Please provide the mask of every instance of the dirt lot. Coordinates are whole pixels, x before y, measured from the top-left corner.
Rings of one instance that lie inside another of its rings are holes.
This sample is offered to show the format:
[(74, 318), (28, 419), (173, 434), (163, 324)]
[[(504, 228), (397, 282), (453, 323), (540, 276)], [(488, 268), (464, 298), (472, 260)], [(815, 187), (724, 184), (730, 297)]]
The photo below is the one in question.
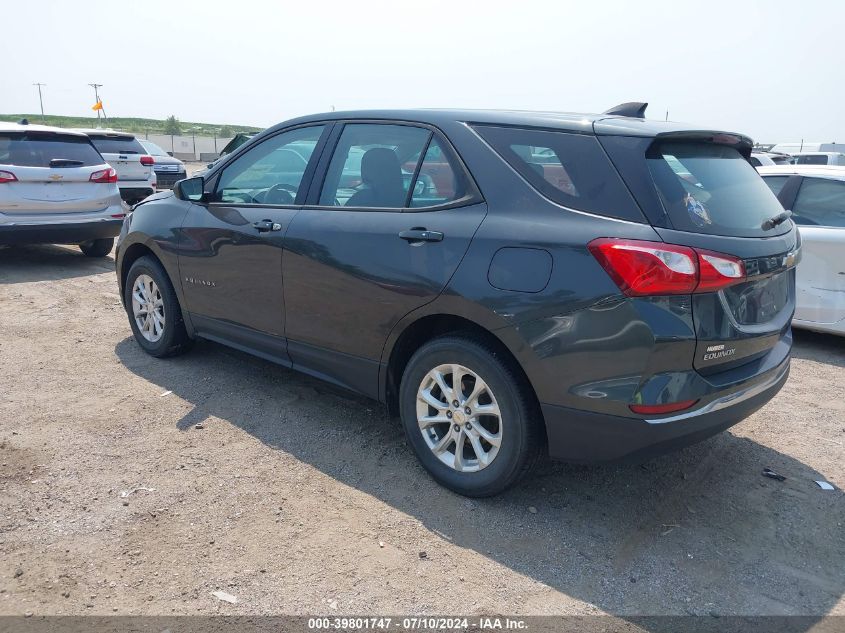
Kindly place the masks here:
[[(162, 361), (146, 356), (134, 342), (118, 298), (112, 260), (91, 261), (69, 246), (0, 249), (0, 614), (388, 613), (651, 614), (844, 614), (845, 602), (845, 339), (797, 332), (791, 378), (781, 394), (753, 417), (710, 441), (638, 466), (588, 467), (546, 464), (537, 476), (499, 498), (472, 502), (436, 486), (417, 465), (397, 426), (376, 403), (333, 390), (320, 382), (212, 343), (199, 343), (188, 356)], [(237, 604), (224, 603), (210, 594), (219, 588), (239, 598)], [(760, 476), (766, 466), (788, 477), (783, 483)], [(831, 481), (838, 489), (825, 493), (813, 481)]]

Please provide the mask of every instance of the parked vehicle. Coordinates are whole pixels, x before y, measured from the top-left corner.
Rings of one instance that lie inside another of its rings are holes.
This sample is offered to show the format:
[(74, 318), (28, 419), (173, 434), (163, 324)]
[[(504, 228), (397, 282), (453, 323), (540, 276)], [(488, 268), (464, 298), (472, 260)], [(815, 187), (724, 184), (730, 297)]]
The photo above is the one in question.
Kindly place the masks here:
[[(647, 456), (701, 440), (739, 422), (773, 397), (788, 378), (798, 234), (774, 196), (749, 164), (751, 140), (742, 135), (643, 120), (644, 104), (626, 104), (601, 115), (439, 110), (368, 111), (314, 115), (282, 123), (261, 133), (201, 177), (191, 178), (137, 206), (124, 225), (117, 250), (117, 274), (131, 329), (139, 346), (155, 357), (184, 353), (196, 336), (218, 341), (377, 399), (399, 414), (410, 444), (427, 471), (441, 484), (471, 497), (496, 494), (525, 474), (546, 449), (555, 458), (585, 463)], [(295, 146), (306, 161), (295, 170), (270, 164)]]
[(153, 168), (156, 178), (156, 188), (160, 190), (163, 189), (171, 189), (176, 182), (187, 177), (186, 169), (184, 163), (180, 160), (171, 156), (158, 145), (148, 140), (143, 139), (139, 139), (139, 141), (147, 153), (153, 157), (154, 161)]
[(797, 270), (796, 310), (792, 326), (842, 335), (845, 335), (845, 167), (796, 165), (763, 168), (759, 170), (764, 180), (777, 195), (785, 209), (792, 210), (792, 220), (801, 228), (803, 259)]
[(0, 123), (0, 245), (43, 243), (78, 244), (85, 255), (101, 258), (109, 253), (120, 230), (124, 213), (118, 189), (116, 172), (103, 158), (84, 134), (39, 125)]
[(776, 164), (774, 160), (767, 153), (757, 152), (752, 152), (749, 161), (753, 167), (767, 166), (771, 166)]
[(199, 170), (193, 175), (202, 175), (212, 168), (223, 158), (233, 152), (257, 134), (255, 133), (238, 133), (227, 143), (221, 151), (217, 159), (207, 165), (205, 169)]
[(132, 205), (154, 193), (157, 181), (153, 166), (155, 161), (134, 135), (128, 133), (96, 129), (79, 129), (75, 131), (86, 134), (103, 157), (116, 170), (118, 177), (118, 186), (122, 198), (128, 205)]
[(833, 152), (840, 153), (845, 151), (845, 146), (837, 143), (804, 142), (798, 143), (780, 143), (771, 147), (770, 152), (779, 153), (783, 153), (791, 155), (804, 152)]
[(794, 164), (801, 165), (818, 165), (845, 166), (845, 154), (836, 152), (800, 152), (793, 155)]

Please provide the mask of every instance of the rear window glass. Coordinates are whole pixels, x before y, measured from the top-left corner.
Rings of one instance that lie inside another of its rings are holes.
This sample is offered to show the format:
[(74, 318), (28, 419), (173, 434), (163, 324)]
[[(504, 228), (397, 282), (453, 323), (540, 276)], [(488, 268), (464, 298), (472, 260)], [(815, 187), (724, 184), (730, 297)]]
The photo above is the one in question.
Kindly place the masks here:
[(823, 154), (818, 154), (816, 155), (800, 155), (795, 157), (795, 164), (808, 165), (828, 165), (828, 156)]
[(532, 129), (477, 126), (476, 130), (525, 180), (546, 197), (563, 206), (602, 215), (638, 221), (643, 221), (642, 215), (617, 173), (594, 136)]
[(0, 133), (0, 164), (31, 167), (65, 167), (101, 165), (105, 162), (86, 137), (69, 135), (29, 133)]
[(764, 232), (761, 227), (764, 221), (783, 212), (782, 207), (773, 193), (756, 171), (735, 148), (709, 143), (666, 142), (653, 145), (647, 153), (648, 167), (661, 199), (674, 227), (679, 230), (730, 236), (745, 236), (776, 235), (790, 230), (790, 223), (783, 223), (774, 229)]
[(790, 176), (783, 176), (765, 176), (763, 179), (765, 183), (777, 197)]
[(101, 154), (146, 154), (147, 152), (138, 140), (134, 137), (106, 137), (90, 136), (92, 142)]

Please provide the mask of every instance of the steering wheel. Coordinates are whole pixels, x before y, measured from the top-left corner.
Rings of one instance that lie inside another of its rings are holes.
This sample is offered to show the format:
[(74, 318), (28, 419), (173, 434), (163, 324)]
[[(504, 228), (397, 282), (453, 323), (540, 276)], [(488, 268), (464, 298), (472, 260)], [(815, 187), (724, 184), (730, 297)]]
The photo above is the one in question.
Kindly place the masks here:
[(297, 188), (286, 183), (277, 183), (270, 187), (264, 195), (264, 202), (267, 204), (293, 204), (295, 201), (295, 197), (297, 192)]

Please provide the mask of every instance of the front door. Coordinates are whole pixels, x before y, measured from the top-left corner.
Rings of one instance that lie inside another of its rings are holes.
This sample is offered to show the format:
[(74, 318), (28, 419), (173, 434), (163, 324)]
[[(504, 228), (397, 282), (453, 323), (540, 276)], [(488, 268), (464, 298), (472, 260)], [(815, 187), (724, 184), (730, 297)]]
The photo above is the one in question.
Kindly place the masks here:
[[(379, 362), (388, 333), (403, 316), (436, 298), (455, 271), (487, 210), (456, 156), (440, 138), (429, 129), (405, 124), (345, 124), (330, 160), (326, 156), (322, 190), (294, 219), (285, 240), (284, 265), (285, 279), (286, 333), (291, 360), (295, 365), (372, 396), (377, 396)], [(448, 156), (450, 174), (443, 174), (443, 156)], [(436, 179), (430, 174), (432, 164), (438, 171)]]
[(180, 275), (187, 309), (199, 334), (249, 348), (261, 348), (267, 356), (280, 360), (286, 360), (284, 340), (284, 298), (282, 274), (282, 254), (284, 237), (303, 199), (317, 155), (315, 151), (326, 128), (320, 125), (292, 129), (270, 137), (246, 151), (223, 169), (218, 178), (209, 203), (192, 205), (183, 222), (179, 258)]

